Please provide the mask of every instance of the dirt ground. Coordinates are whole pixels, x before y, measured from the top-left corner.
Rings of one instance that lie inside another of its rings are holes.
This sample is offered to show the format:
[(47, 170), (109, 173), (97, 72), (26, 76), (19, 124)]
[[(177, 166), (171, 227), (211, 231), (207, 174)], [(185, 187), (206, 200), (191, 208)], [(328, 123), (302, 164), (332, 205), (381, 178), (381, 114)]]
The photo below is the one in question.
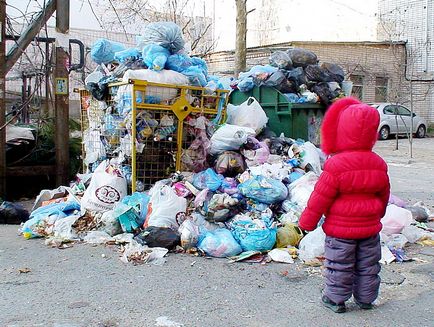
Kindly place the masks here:
[[(400, 264), (394, 263), (383, 267), (380, 296), (373, 311), (361, 311), (350, 301), (347, 313), (338, 315), (320, 306), (319, 297), (322, 284), (321, 267), (305, 267), (298, 261), (293, 264), (266, 264), (230, 263), (225, 259), (207, 259), (184, 254), (170, 254), (163, 266), (122, 264), (115, 248), (108, 246), (92, 246), (85, 244), (76, 244), (70, 248), (62, 250), (47, 247), (42, 239), (24, 240), (17, 232), (18, 226), (2, 225), (0, 229), (0, 326), (51, 326), (55, 327), (108, 326), (289, 326), (433, 326), (434, 272), (434, 248), (414, 245), (407, 248), (407, 255), (417, 260)], [(375, 149), (388, 163), (393, 193), (412, 203), (422, 201), (434, 211), (434, 139), (414, 140), (414, 158), (409, 160), (406, 139), (400, 139), (400, 150), (394, 151), (393, 140), (378, 142)]]

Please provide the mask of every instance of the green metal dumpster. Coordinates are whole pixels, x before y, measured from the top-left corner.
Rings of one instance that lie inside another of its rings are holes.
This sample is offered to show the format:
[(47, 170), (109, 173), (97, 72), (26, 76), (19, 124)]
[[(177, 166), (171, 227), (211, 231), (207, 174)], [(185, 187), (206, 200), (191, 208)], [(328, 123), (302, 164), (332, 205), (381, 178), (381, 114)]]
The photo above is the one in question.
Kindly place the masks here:
[(272, 131), (278, 135), (284, 133), (285, 136), (297, 139), (300, 138), (318, 145), (320, 144), (320, 126), (326, 110), (326, 107), (320, 104), (311, 104), (305, 103), (301, 104), (293, 103), (289, 103), (285, 96), (274, 88), (266, 87), (255, 87), (249, 92), (242, 92), (238, 90), (231, 93), (229, 102), (235, 105), (239, 105), (250, 97), (254, 97), (261, 105), (269, 119), (268, 125)]

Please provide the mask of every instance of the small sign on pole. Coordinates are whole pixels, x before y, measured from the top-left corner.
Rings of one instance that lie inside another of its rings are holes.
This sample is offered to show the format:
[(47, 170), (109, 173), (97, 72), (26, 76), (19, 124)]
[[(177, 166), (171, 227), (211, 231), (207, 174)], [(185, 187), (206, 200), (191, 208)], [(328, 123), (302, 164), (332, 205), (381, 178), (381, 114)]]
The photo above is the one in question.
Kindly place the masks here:
[(56, 78), (55, 81), (55, 94), (60, 95), (67, 95), (69, 90), (68, 87), (68, 79), (66, 78)]

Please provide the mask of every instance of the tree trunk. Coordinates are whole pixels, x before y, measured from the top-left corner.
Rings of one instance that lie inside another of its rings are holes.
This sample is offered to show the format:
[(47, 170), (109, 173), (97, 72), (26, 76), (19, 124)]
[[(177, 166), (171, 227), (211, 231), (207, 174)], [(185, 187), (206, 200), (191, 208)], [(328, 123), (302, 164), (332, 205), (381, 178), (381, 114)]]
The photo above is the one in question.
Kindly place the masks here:
[(247, 23), (247, 13), (246, 4), (247, 0), (235, 0), (236, 4), (236, 13), (237, 11), (236, 20), (236, 35), (235, 58), (235, 70), (234, 72), (236, 77), (238, 77), (238, 74), (246, 70), (246, 45)]

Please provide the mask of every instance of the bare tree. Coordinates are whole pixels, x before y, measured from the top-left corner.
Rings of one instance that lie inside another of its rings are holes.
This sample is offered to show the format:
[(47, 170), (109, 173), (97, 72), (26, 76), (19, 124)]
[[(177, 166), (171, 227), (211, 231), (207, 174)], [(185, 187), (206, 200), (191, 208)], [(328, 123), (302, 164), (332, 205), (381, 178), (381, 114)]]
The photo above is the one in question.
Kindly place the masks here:
[(247, 5), (246, 7), (247, 0), (235, 0), (236, 4), (236, 34), (235, 57), (235, 76), (237, 77), (240, 72), (245, 71), (246, 67), (246, 47), (247, 25)]
[(197, 54), (204, 55), (211, 52), (215, 47), (216, 40), (213, 39), (212, 30), (213, 23), (212, 18), (206, 15), (205, 0), (200, 8), (197, 7), (198, 2), (193, 0), (169, 0), (161, 1), (139, 0), (99, 0), (98, 4), (103, 13), (101, 20), (103, 27), (108, 30), (117, 30), (126, 32), (126, 28), (130, 32), (139, 34), (142, 30), (143, 26), (151, 22), (164, 21), (170, 21), (178, 24), (181, 28), (185, 38), (189, 44), (192, 53)]

